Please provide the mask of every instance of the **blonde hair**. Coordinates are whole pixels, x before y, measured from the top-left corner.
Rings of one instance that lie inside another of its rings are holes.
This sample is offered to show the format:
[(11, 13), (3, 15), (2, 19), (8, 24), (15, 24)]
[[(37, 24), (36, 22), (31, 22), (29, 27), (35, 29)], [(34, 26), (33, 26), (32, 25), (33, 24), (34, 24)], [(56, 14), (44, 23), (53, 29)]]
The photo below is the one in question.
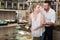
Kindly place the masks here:
[(36, 6), (40, 4), (37, 3), (32, 4), (29, 8), (30, 12), (33, 12), (35, 10), (33, 9), (37, 7)]

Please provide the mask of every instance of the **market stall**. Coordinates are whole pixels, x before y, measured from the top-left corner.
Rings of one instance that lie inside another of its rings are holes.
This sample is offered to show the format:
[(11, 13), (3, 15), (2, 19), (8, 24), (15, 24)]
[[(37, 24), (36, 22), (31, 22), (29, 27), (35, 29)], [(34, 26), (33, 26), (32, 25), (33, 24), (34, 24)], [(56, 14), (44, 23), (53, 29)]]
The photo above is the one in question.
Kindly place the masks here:
[(15, 35), (16, 31), (16, 26), (18, 25), (16, 21), (16, 15), (15, 11), (0, 11), (0, 40), (7, 40), (11, 38)]

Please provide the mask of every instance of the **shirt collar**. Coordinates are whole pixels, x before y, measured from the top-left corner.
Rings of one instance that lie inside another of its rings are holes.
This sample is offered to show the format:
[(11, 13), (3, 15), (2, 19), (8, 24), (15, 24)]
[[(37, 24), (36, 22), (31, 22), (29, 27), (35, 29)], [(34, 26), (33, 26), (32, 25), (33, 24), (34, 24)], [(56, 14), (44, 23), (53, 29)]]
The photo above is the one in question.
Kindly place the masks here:
[[(48, 12), (47, 13), (51, 12), (51, 7)], [(45, 12), (46, 14), (46, 11), (44, 9), (43, 7), (43, 9)]]

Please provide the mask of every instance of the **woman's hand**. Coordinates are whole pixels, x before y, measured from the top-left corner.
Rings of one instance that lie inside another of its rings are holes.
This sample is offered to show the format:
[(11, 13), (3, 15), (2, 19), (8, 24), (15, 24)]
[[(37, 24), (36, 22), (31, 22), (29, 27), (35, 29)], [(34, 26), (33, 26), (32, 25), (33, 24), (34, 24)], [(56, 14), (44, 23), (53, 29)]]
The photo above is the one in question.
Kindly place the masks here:
[(35, 31), (41, 28), (42, 27), (37, 27), (33, 30)]

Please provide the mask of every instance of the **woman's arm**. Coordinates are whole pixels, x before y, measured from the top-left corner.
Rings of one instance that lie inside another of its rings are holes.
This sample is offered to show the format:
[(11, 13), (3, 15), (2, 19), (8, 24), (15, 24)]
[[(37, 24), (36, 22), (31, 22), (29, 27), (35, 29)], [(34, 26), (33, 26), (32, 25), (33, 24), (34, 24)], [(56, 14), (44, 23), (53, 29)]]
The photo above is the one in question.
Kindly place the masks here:
[(45, 17), (42, 13), (41, 18), (41, 25), (44, 26), (45, 24)]
[(45, 18), (43, 14), (41, 14), (41, 19), (39, 27), (38, 25), (37, 28), (34, 30), (37, 30), (44, 26), (45, 22)]

